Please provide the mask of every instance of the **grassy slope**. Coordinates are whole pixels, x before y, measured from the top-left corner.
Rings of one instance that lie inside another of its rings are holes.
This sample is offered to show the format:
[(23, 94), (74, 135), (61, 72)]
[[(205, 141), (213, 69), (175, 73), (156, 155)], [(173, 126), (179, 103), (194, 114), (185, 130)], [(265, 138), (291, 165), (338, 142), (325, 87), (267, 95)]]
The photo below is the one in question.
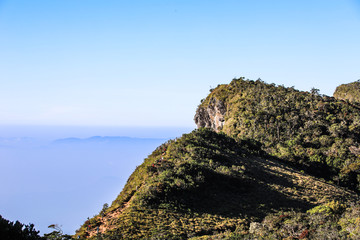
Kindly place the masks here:
[[(132, 174), (123, 190), (110, 208), (106, 210), (103, 216), (99, 215), (89, 220), (76, 234), (82, 238), (94, 237), (98, 225), (104, 239), (139, 239), (144, 238), (182, 239), (192, 237), (210, 235), (216, 232), (236, 231), (240, 233), (246, 231), (250, 221), (260, 220), (271, 212), (294, 210), (299, 211), (305, 211), (319, 204), (334, 200), (346, 199), (353, 200), (357, 196), (353, 193), (316, 179), (285, 165), (277, 160), (265, 155), (248, 141), (236, 141), (228, 136), (205, 129), (199, 129), (178, 139), (169, 142), (159, 147)], [(161, 156), (165, 159), (154, 167), (152, 166)]]

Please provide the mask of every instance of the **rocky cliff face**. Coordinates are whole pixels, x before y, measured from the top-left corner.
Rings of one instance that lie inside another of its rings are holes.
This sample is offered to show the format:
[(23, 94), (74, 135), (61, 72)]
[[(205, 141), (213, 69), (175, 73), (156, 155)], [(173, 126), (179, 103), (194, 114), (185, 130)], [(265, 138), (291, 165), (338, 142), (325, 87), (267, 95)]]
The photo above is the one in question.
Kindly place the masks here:
[(219, 131), (221, 130), (225, 122), (226, 107), (224, 103), (220, 100), (218, 100), (215, 98), (211, 98), (209, 104), (206, 106), (199, 106), (194, 117), (195, 122), (198, 128), (202, 127), (211, 128), (218, 132)]
[(360, 101), (360, 80), (358, 80), (358, 81), (347, 84), (343, 84), (337, 87), (333, 95), (336, 98), (342, 100), (347, 100), (350, 102), (355, 102), (359, 103)]

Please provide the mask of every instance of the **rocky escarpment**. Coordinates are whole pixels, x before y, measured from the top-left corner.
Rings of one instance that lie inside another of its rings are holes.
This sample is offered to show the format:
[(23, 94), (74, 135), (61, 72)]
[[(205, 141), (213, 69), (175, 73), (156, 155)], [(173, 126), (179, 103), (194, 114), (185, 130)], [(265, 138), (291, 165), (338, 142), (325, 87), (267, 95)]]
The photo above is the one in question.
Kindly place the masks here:
[(225, 122), (226, 107), (223, 101), (219, 100), (215, 98), (211, 98), (208, 105), (205, 107), (199, 107), (196, 111), (196, 113), (194, 119), (196, 124), (198, 128), (202, 127), (211, 128), (215, 130), (215, 131), (219, 131), (222, 129)]
[(343, 84), (337, 87), (333, 95), (336, 98), (342, 100), (347, 100), (350, 102), (355, 102), (359, 103), (360, 101), (360, 80), (358, 80), (358, 81), (347, 84)]

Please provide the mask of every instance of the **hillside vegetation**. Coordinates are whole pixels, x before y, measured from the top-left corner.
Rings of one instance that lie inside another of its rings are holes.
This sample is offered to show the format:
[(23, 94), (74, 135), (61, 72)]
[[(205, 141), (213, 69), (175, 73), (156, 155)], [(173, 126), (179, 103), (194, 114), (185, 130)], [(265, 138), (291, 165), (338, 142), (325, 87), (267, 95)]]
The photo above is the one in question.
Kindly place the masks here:
[(240, 78), (211, 90), (210, 94), (202, 100), (196, 112), (195, 121), (199, 128), (177, 139), (169, 141), (158, 147), (131, 175), (122, 191), (109, 207), (105, 205), (99, 214), (87, 220), (74, 237), (81, 239), (271, 239), (360, 239), (360, 212), (358, 194), (360, 190), (360, 107), (358, 103), (321, 95), (317, 89), (306, 92), (266, 83), (260, 80), (253, 81)]
[[(202, 102), (198, 109), (195, 118), (198, 126), (212, 126), (214, 130), (223, 132), (237, 140), (250, 139), (257, 141), (268, 154), (278, 157), (315, 175), (332, 181), (337, 184), (358, 191), (360, 190), (360, 162), (359, 158), (360, 150), (359, 142), (360, 138), (360, 106), (357, 102), (351, 103), (331, 97), (320, 95), (317, 89), (313, 89), (309, 92), (302, 92), (295, 89), (265, 83), (261, 80), (253, 81), (240, 78), (234, 80), (229, 84), (220, 85), (211, 92)], [(220, 127), (215, 128), (213, 123), (215, 104), (222, 106), (221, 116), (224, 120)]]
[(303, 212), (321, 204), (326, 204), (332, 201), (337, 208), (340, 202), (355, 201), (358, 195), (300, 172), (269, 156), (260, 149), (256, 142), (249, 140), (235, 140), (222, 133), (217, 133), (209, 129), (200, 128), (189, 134), (184, 134), (181, 138), (167, 142), (156, 149), (132, 174), (123, 190), (117, 198), (108, 209), (104, 209), (96, 216), (86, 222), (77, 232), (75, 237), (97, 239), (179, 239), (196, 238), (222, 234), (228, 237), (232, 235), (243, 236), (250, 234), (249, 230), (250, 222), (260, 221), (271, 213), (278, 213), (284, 211)]

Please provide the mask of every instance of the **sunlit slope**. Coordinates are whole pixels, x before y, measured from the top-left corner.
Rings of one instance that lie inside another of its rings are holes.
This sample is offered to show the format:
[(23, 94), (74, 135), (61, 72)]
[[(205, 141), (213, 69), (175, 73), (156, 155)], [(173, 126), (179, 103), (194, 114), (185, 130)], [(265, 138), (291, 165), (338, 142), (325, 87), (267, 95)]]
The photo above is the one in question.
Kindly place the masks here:
[(132, 174), (123, 190), (109, 209), (105, 210), (85, 223), (76, 234), (82, 238), (94, 238), (100, 236), (105, 239), (184, 239), (196, 236), (210, 235), (216, 232), (234, 231), (248, 228), (250, 221), (259, 220), (272, 212), (294, 209), (300, 211), (304, 211), (322, 203), (334, 200), (352, 200), (357, 196), (351, 192), (316, 179), (282, 163), (264, 154), (253, 141), (236, 141), (226, 135), (202, 128), (158, 147)]
[(265, 83), (261, 80), (253, 81), (241, 78), (232, 80), (229, 84), (220, 85), (207, 96), (198, 107), (195, 117), (195, 121), (199, 127), (207, 127), (225, 133), (237, 140), (244, 139), (253, 139), (261, 144), (263, 150), (272, 155), (288, 161), (317, 176), (325, 178), (350, 189), (360, 190), (360, 162), (359, 158), (360, 152), (360, 105), (356, 103), (351, 103), (331, 97), (320, 95), (318, 89), (313, 89), (309, 92), (304, 92), (291, 88)]

